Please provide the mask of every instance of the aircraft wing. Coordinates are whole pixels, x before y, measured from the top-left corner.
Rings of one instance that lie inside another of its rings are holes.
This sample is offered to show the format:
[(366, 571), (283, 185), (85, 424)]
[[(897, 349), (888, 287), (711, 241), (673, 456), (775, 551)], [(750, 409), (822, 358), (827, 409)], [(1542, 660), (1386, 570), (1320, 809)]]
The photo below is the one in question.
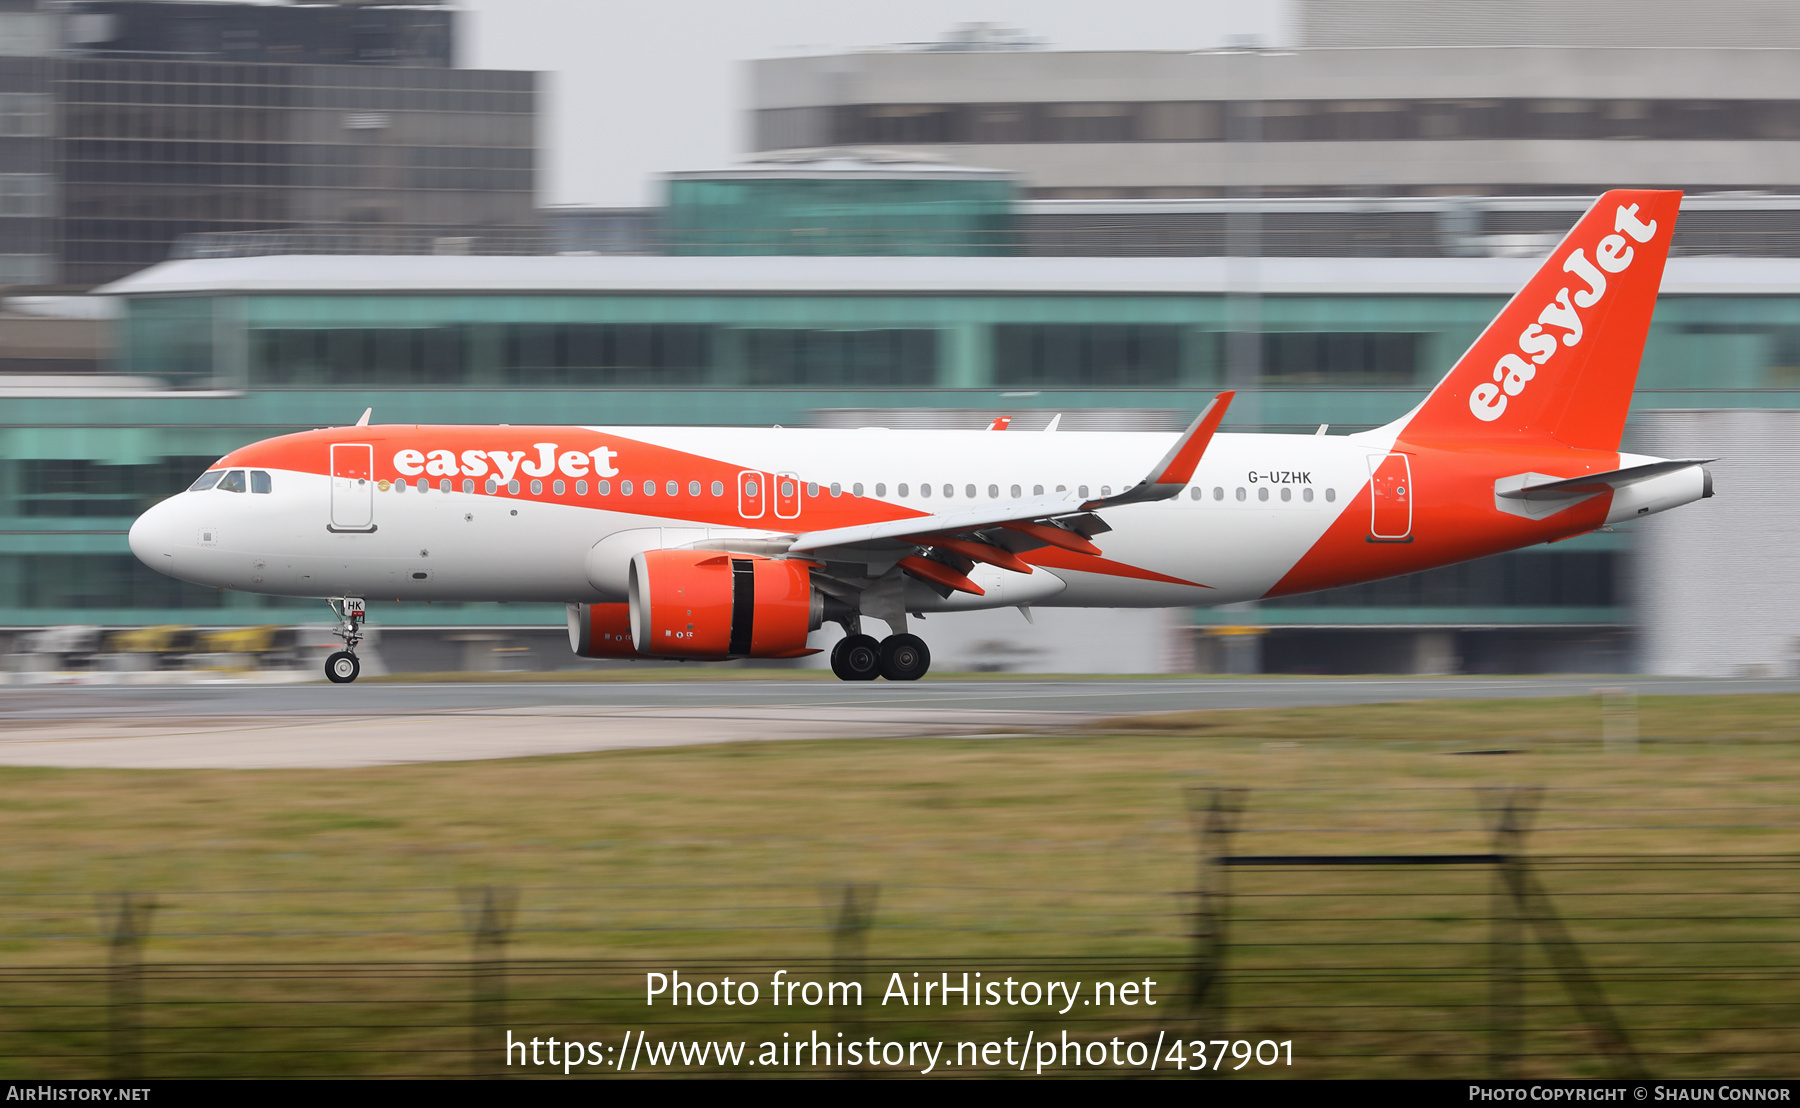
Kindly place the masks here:
[(1709, 463), (1718, 459), (1684, 459), (1652, 462), (1601, 473), (1565, 479), (1557, 479), (1531, 473), (1517, 488), (1496, 488), (1496, 496), (1513, 500), (1554, 500), (1597, 493), (1622, 487), (1684, 469)]
[(1172, 498), (1185, 489), (1235, 393), (1227, 391), (1216, 396), (1144, 479), (1115, 496), (1089, 499), (1059, 494), (960, 507), (923, 516), (802, 533), (788, 547), (789, 554), (812, 553), (827, 557), (832, 549), (918, 548), (898, 561), (902, 569), (939, 587), (980, 594), (982, 590), (965, 577), (975, 562), (986, 562), (1020, 573), (1033, 572), (1016, 554), (1048, 545), (1086, 554), (1101, 553), (1088, 539), (1111, 529), (1094, 512), (1100, 509)]

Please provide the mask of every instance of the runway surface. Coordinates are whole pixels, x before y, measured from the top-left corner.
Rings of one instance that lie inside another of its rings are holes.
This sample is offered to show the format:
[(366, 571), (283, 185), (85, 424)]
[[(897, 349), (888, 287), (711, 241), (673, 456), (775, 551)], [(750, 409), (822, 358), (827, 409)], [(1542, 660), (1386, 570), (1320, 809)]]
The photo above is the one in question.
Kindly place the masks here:
[(1414, 700), (1587, 696), (1602, 686), (1652, 694), (1800, 693), (1800, 678), (1555, 677), (1042, 679), (928, 681), (911, 685), (769, 680), (557, 683), (296, 685), (198, 684), (171, 686), (35, 686), (0, 689), (0, 765), (141, 768), (325, 768), (495, 758), (756, 740), (943, 736), (1054, 732), (1117, 716), (1192, 710), (1344, 705)]

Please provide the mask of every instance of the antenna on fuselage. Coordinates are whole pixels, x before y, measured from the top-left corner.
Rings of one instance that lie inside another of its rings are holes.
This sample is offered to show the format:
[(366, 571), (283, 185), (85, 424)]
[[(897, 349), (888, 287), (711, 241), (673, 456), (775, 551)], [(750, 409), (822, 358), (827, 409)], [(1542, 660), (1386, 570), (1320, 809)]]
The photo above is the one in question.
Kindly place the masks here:
[(355, 424), (358, 427), (364, 427), (368, 426), (372, 413), (372, 407), (368, 407), (362, 414)]
[(1043, 430), (1046, 432), (1052, 432), (1057, 431), (1060, 423), (1061, 413), (1057, 413)]

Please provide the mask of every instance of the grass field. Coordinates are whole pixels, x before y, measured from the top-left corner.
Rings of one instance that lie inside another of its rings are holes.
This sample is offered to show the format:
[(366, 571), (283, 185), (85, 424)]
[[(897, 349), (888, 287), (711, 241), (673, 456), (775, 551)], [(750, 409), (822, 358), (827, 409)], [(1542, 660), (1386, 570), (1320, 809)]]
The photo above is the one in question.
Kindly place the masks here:
[[(844, 883), (879, 886), (872, 926), (862, 942), (871, 968), (967, 965), (1161, 966), (1169, 990), (1189, 957), (1198, 850), (1187, 808), (1189, 790), (1225, 786), (1249, 790), (1233, 851), (1260, 854), (1479, 852), (1492, 848), (1475, 789), (1537, 784), (1547, 791), (1526, 843), (1571, 934), (1659, 1075), (1795, 1072), (1800, 936), (1792, 880), (1800, 854), (1800, 696), (1641, 698), (1635, 750), (1604, 746), (1597, 699), (1447, 702), (1130, 718), (1056, 737), (756, 744), (334, 771), (85, 771), (0, 769), (0, 833), (7, 841), (0, 973), (12, 975), (0, 1022), (0, 1076), (94, 1075), (106, 1048), (98, 997), (108, 956), (99, 895), (127, 889), (151, 895), (144, 1041), (148, 1073), (352, 1072), (459, 1071), (468, 987), (460, 972), (420, 973), (405, 987), (367, 967), (396, 962), (453, 967), (470, 957), (466, 890), (496, 885), (518, 897), (506, 952), (515, 964), (624, 959), (665, 966), (823, 964), (833, 956), (832, 917)], [(1295, 1042), (1297, 1076), (1481, 1073), (1492, 877), (1484, 869), (1234, 873), (1228, 1012), (1183, 1015)], [(1604, 1073), (1541, 949), (1526, 952), (1526, 1073)], [(576, 997), (564, 975), (516, 973), (511, 1010), (550, 1026), (579, 1025), (616, 1036), (635, 1012), (614, 984)], [(261, 1054), (240, 1043), (255, 1005), (305, 1012), (305, 1029), (255, 1033), (309, 1046)], [(342, 972), (289, 975), (162, 973), (158, 965), (336, 964)], [(1134, 1034), (1148, 1027), (1140, 1011), (1090, 1016)], [(393, 1011), (377, 1020), (345, 995), (390, 997)], [(1161, 1021), (1183, 1013), (1172, 990)]]

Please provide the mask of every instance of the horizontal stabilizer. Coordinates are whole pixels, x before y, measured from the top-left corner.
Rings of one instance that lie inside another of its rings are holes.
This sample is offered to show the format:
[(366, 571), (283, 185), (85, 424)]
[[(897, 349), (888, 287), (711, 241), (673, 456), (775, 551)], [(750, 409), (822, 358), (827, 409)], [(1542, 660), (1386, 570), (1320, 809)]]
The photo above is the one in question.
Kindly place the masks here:
[(1703, 465), (1718, 459), (1686, 459), (1657, 461), (1606, 472), (1565, 479), (1558, 479), (1539, 474), (1529, 474), (1496, 481), (1496, 497), (1512, 500), (1535, 501), (1564, 499), (1596, 494), (1611, 489), (1616, 489), (1691, 467)]

